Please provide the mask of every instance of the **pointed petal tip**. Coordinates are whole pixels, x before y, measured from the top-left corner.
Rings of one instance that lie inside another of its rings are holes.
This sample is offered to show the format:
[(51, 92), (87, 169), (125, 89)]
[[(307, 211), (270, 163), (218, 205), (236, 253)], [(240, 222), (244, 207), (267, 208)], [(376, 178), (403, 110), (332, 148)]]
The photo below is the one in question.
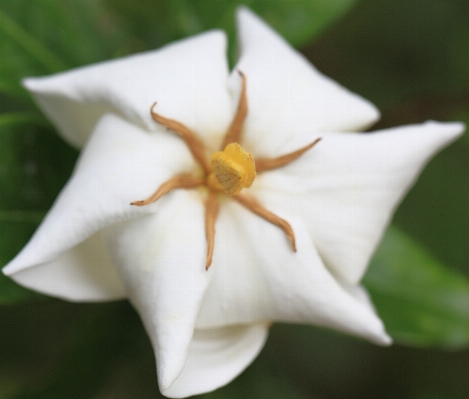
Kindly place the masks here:
[(381, 324), (380, 332), (375, 333), (371, 338), (370, 336), (370, 341), (380, 346), (389, 346), (393, 344), (393, 339), (389, 336), (385, 330), (384, 326), (381, 322), (380, 324)]
[(284, 36), (279, 35), (277, 31), (247, 6), (241, 5), (236, 10), (236, 22), (238, 29), (238, 35), (242, 37), (243, 33), (248, 34), (256, 33), (256, 35), (266, 35), (270, 36), (272, 34), (283, 42), (287, 41), (282, 37)]
[(162, 371), (158, 370), (158, 385), (161, 393), (165, 396), (175, 398), (180, 397), (184, 397), (182, 396), (169, 396), (164, 392), (169, 390), (171, 386), (178, 376), (173, 377), (163, 373)]
[(342, 332), (344, 332), (366, 340), (376, 345), (385, 347), (390, 346), (393, 342), (392, 338), (387, 334), (384, 324), (377, 314), (375, 310), (370, 308), (367, 316), (366, 320), (362, 320), (361, 326), (356, 325), (353, 327), (360, 327), (357, 329), (347, 329)]
[(358, 131), (358, 132), (366, 130), (370, 128), (381, 119), (381, 113), (379, 109), (371, 102), (360, 95), (355, 93), (349, 92), (354, 96), (361, 101), (355, 103), (357, 108), (356, 112), (352, 112), (355, 116), (354, 120), (350, 124), (350, 130), (355, 132)]
[(449, 136), (453, 136), (454, 138), (455, 139), (460, 136), (465, 132), (466, 128), (466, 127), (465, 123), (461, 122), (441, 122), (432, 120), (428, 120), (423, 124), (430, 127), (434, 127), (445, 131)]
[(236, 12), (236, 17), (238, 21), (239, 23), (240, 21), (240, 20), (244, 18), (254, 17), (258, 18), (256, 16), (251, 9), (244, 5), (241, 5), (237, 7)]
[(10, 276), (11, 272), (10, 264), (8, 264), (2, 268), (1, 271), (5, 276)]
[(24, 260), (24, 254), (22, 257), (21, 252), (16, 256), (8, 263), (1, 270), (4, 275), (9, 277), (16, 281), (13, 275), (34, 265), (32, 261), (28, 259)]
[(236, 10), (236, 21), (238, 28), (238, 35), (242, 35), (244, 31), (245, 33), (251, 33), (255, 30), (258, 34), (262, 34), (266, 31), (269, 33), (273, 33), (279, 38), (284, 41), (284, 38), (281, 36), (269, 25), (247, 6), (241, 5)]
[(373, 307), (372, 313), (373, 311), (373, 321), (369, 320), (368, 328), (368, 332), (362, 336), (365, 337), (375, 344), (381, 346), (390, 346), (393, 342), (392, 338), (388, 334), (386, 331), (385, 326), (383, 322), (376, 313), (376, 311)]
[(380, 343), (379, 344), (383, 346), (389, 346), (393, 344), (393, 340), (389, 335), (385, 333), (385, 334), (382, 339)]
[(160, 385), (161, 392), (164, 396), (172, 398), (184, 398), (202, 394), (213, 391), (229, 383), (248, 367), (257, 356), (263, 347), (267, 338), (270, 324), (260, 323), (259, 324), (237, 325), (204, 330), (195, 330), (184, 369), (170, 387), (162, 389), (163, 385)]
[(27, 78), (23, 78), (21, 81), (22, 86), (28, 90), (32, 90), (32, 86), (34, 86), (34, 83), (35, 79), (30, 77), (25, 77)]
[(452, 143), (462, 136), (466, 129), (466, 125), (461, 122), (441, 122), (432, 120), (428, 120), (419, 126), (423, 126), (429, 136), (432, 135), (436, 144), (435, 152), (439, 151)]
[(31, 93), (38, 93), (50, 91), (51, 87), (51, 85), (47, 83), (50, 82), (51, 77), (47, 76), (43, 76), (45, 77), (27, 77), (22, 79), (21, 82), (22, 86), (26, 89)]

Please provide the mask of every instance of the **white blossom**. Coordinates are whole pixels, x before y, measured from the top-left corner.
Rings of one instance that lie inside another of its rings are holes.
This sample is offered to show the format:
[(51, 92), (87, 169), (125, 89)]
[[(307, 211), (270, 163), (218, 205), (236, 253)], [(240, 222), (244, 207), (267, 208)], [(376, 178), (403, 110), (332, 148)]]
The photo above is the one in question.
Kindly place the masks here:
[[(46, 294), (73, 301), (103, 301), (128, 298), (140, 315), (154, 347), (160, 390), (168, 397), (184, 397), (213, 390), (231, 381), (253, 361), (265, 343), (271, 322), (305, 323), (331, 328), (385, 345), (391, 342), (360, 281), (393, 212), (430, 157), (458, 137), (464, 129), (463, 124), (430, 122), (364, 134), (355, 133), (372, 125), (380, 116), (374, 106), (321, 74), (309, 62), (246, 8), (238, 9), (240, 58), (231, 74), (227, 66), (225, 33), (215, 30), (167, 45), (159, 50), (81, 68), (48, 77), (26, 79), (24, 83), (42, 109), (55, 124), (65, 140), (83, 150), (72, 177), (28, 244), (3, 272), (22, 285)], [(220, 150), (226, 132), (240, 111), (243, 94), (247, 102), (247, 117), (240, 116), (239, 143), (253, 157), (259, 170), (250, 188), (243, 188), (242, 193), (230, 197), (208, 183), (208, 173), (175, 129), (168, 129), (164, 118), (181, 123), (203, 143), (203, 157)], [(184, 173), (197, 188), (179, 187), (146, 206), (134, 206), (166, 182)], [(259, 160), (276, 159), (306, 146), (322, 139), (283, 166), (266, 170)], [(242, 199), (251, 198), (285, 225), (274, 225), (261, 214), (254, 214), (252, 204), (243, 204)], [(208, 257), (210, 238), (213, 245), (213, 260)], [(209, 200), (210, 195), (220, 211), (214, 212)], [(210, 223), (214, 224), (215, 234), (208, 232)], [(212, 223), (204, 219), (212, 212)]]

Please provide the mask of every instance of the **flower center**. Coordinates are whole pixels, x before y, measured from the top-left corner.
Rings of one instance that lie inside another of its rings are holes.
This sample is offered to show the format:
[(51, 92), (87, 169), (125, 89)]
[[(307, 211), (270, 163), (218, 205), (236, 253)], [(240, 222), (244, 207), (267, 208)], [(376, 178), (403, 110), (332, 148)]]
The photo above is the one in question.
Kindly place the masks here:
[(252, 184), (256, 175), (255, 162), (253, 156), (242, 148), (238, 143), (231, 143), (222, 151), (216, 152), (212, 155), (211, 160), (212, 173), (208, 176), (207, 187), (217, 190), (220, 186), (225, 193), (231, 196), (238, 194), (244, 188), (249, 188)]
[(317, 139), (310, 144), (295, 151), (275, 158), (266, 158), (254, 160), (253, 156), (239, 145), (243, 126), (248, 111), (246, 91), (246, 77), (239, 71), (242, 81), (242, 88), (237, 110), (233, 120), (224, 137), (222, 146), (223, 150), (213, 153), (209, 163), (206, 158), (203, 145), (195, 133), (180, 122), (166, 118), (153, 111), (156, 104), (155, 102), (150, 110), (152, 117), (155, 121), (171, 130), (183, 139), (194, 157), (204, 171), (204, 177), (202, 178), (187, 174), (178, 175), (165, 182), (147, 199), (133, 202), (130, 205), (141, 206), (148, 205), (175, 189), (182, 188), (186, 189), (204, 186), (208, 189), (205, 217), (205, 229), (207, 245), (206, 270), (211, 266), (214, 249), (215, 225), (219, 209), (218, 194), (222, 192), (230, 196), (247, 209), (283, 230), (290, 241), (292, 250), (296, 252), (295, 236), (293, 230), (288, 222), (268, 210), (252, 196), (240, 193), (243, 188), (248, 188), (252, 185), (257, 173), (278, 168), (288, 164), (298, 158), (316, 144), (321, 139)]

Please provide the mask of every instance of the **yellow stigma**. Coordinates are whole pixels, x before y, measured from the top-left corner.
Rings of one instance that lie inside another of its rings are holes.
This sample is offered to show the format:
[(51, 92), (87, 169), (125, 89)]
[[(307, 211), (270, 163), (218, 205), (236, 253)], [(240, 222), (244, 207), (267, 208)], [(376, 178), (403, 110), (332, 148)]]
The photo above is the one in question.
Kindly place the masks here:
[(230, 143), (223, 151), (215, 152), (211, 158), (211, 164), (213, 175), (216, 179), (224, 192), (229, 195), (237, 195), (243, 188), (251, 186), (256, 176), (255, 163), (253, 156), (242, 148), (238, 143)]

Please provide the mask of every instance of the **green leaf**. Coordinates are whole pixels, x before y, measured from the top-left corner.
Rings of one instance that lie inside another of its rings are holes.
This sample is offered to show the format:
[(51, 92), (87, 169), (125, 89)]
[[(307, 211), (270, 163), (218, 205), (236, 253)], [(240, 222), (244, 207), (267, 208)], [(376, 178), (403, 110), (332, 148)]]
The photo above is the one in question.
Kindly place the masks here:
[[(17, 211), (10, 214), (6, 212), (0, 213), (0, 266), (2, 267), (18, 253), (33, 233), (37, 227), (42, 215), (34, 212), (19, 212)], [(18, 285), (9, 278), (0, 272), (0, 305), (17, 302), (40, 297), (40, 295), (24, 288)]]
[[(42, 377), (23, 384), (20, 391), (15, 394), (14, 399), (84, 399), (95, 398), (103, 389), (112, 373), (118, 373), (120, 366), (140, 352), (144, 339), (144, 350), (149, 349), (148, 341), (137, 315), (127, 302), (123, 301), (107, 304), (74, 304), (58, 301), (48, 301), (42, 304), (42, 310), (39, 317), (31, 317), (41, 334), (32, 334), (31, 329), (21, 336), (33, 335), (30, 339), (36, 341), (25, 355), (26, 359), (32, 357), (33, 367), (26, 364), (22, 368)], [(21, 354), (22, 340), (4, 333), (6, 339), (13, 343), (18, 342), (11, 348), (6, 348), (7, 356), (12, 357), (16, 354)], [(144, 375), (149, 374), (152, 378), (154, 398), (161, 397), (156, 394), (157, 387), (153, 356), (151, 364), (145, 365), (146, 371), (138, 370)], [(45, 359), (50, 361), (43, 369), (35, 358), (41, 352), (42, 346), (50, 350)], [(10, 312), (6, 312), (6, 320), (15, 316), (12, 311), (18, 309), (18, 314), (27, 320), (27, 307), (10, 307)], [(22, 375), (22, 380), (26, 379), (28, 375)], [(130, 395), (122, 397), (142, 397)], [(35, 351), (36, 356), (31, 356)]]
[[(326, 35), (309, 49), (309, 56), (314, 58), (321, 70), (348, 88), (359, 93), (374, 103), (382, 111), (387, 124), (394, 125), (406, 118), (405, 123), (416, 122), (434, 118), (446, 120), (447, 110), (453, 106), (458, 95), (466, 93), (469, 80), (469, 2), (465, 0), (427, 0), (423, 3), (419, 0), (361, 0), (341, 22), (340, 27)], [(467, 94), (461, 103), (467, 108)], [(416, 100), (421, 104), (408, 104)]]
[[(75, 150), (71, 149), (57, 137), (42, 116), (28, 112), (0, 114), (0, 266), (5, 265), (16, 255), (27, 242), (50, 206), (70, 175), (77, 155)], [(0, 303), (9, 303), (24, 300), (36, 295), (18, 286), (8, 278), (0, 274)]]
[(24, 124), (34, 124), (41, 125), (45, 127), (51, 128), (53, 126), (45, 118), (44, 116), (35, 113), (29, 112), (10, 112), (6, 113), (0, 114), (0, 129), (5, 127)]
[(126, 301), (96, 304), (78, 304), (52, 299), (35, 302), (23, 303), (13, 306), (0, 306), (0, 317), (2, 324), (0, 333), (0, 399), (87, 399), (99, 397), (153, 399), (160, 398), (156, 377), (154, 355), (148, 338), (136, 313)]
[(234, 14), (237, 6), (247, 4), (295, 46), (305, 45), (347, 11), (357, 0), (350, 0), (257, 0), (246, 1), (234, 0), (219, 1), (207, 0), (175, 0), (167, 1), (141, 0), (137, 2), (125, 0), (79, 1), (28, 0), (28, 7), (16, 0), (0, 0), (0, 90), (26, 100), (25, 91), (20, 85), (20, 78), (47, 74), (135, 52), (153, 49), (171, 41), (213, 28), (220, 28), (227, 31), (230, 38), (234, 39)]
[(163, 1), (143, 0), (136, 2), (132, 2), (125, 0), (106, 0), (106, 6), (123, 20), (130, 30), (145, 43), (147, 48), (154, 48), (170, 41), (210, 29), (217, 28), (227, 31), (230, 39), (234, 39), (235, 33), (235, 11), (238, 6), (245, 5), (249, 7), (294, 45), (298, 46), (306, 44), (352, 7), (356, 0), (249, 0), (245, 1), (237, 0), (216, 1), (210, 0), (179, 0)]
[(40, 63), (51, 72), (54, 72), (66, 69), (67, 66), (50, 51), (39, 41), (33, 36), (26, 31), (12, 19), (8, 17), (5, 13), (0, 10), (0, 31), (8, 37), (33, 58)]
[(11, 0), (0, 0), (0, 88), (9, 94), (24, 98), (26, 93), (20, 85), (21, 78), (28, 76), (39, 76), (111, 58), (117, 55), (127, 54), (133, 40), (120, 25), (118, 20), (112, 18), (100, 1), (88, 0), (74, 1), (28, 0), (26, 7), (23, 1)]
[(26, 123), (28, 118), (31, 122), (36, 118), (33, 114), (19, 113), (9, 113), (0, 116), (0, 211), (44, 211), (48, 210), (60, 190), (69, 178), (77, 156), (77, 152), (66, 144), (41, 120), (42, 125)]
[(327, 27), (352, 7), (356, 0), (292, 0), (288, 1), (282, 0), (257, 0), (239, 1), (235, 0), (222, 2), (210, 0), (197, 0), (183, 3), (190, 3), (203, 26), (210, 27), (218, 27), (231, 32), (234, 26), (234, 16), (236, 8), (241, 5), (245, 5), (249, 7), (283, 36), (294, 46), (300, 46), (309, 42)]
[(418, 346), (436, 346), (453, 349), (469, 345), (469, 281), (465, 276), (444, 266), (430, 255), (426, 250), (396, 228), (390, 228), (377, 252), (365, 277), (364, 283), (368, 289), (389, 333), (399, 343)]
[(291, 43), (295, 46), (305, 45), (335, 21), (347, 12), (356, 1), (354, 0), (293, 0), (289, 1), (281, 0), (252, 0), (244, 3), (249, 6), (278, 31)]
[[(267, 345), (246, 371), (229, 384), (211, 393), (201, 395), (199, 399), (234, 399), (245, 398), (268, 399), (315, 399), (316, 397), (302, 387), (300, 382), (303, 376), (298, 373), (300, 369), (310, 381), (312, 370), (307, 367), (314, 357), (311, 352), (310, 334), (311, 329), (304, 326), (291, 326), (290, 335), (282, 336), (284, 326), (275, 324), (271, 331)], [(304, 348), (299, 354), (296, 348), (302, 347), (304, 343)], [(300, 363), (301, 367), (295, 368)]]

